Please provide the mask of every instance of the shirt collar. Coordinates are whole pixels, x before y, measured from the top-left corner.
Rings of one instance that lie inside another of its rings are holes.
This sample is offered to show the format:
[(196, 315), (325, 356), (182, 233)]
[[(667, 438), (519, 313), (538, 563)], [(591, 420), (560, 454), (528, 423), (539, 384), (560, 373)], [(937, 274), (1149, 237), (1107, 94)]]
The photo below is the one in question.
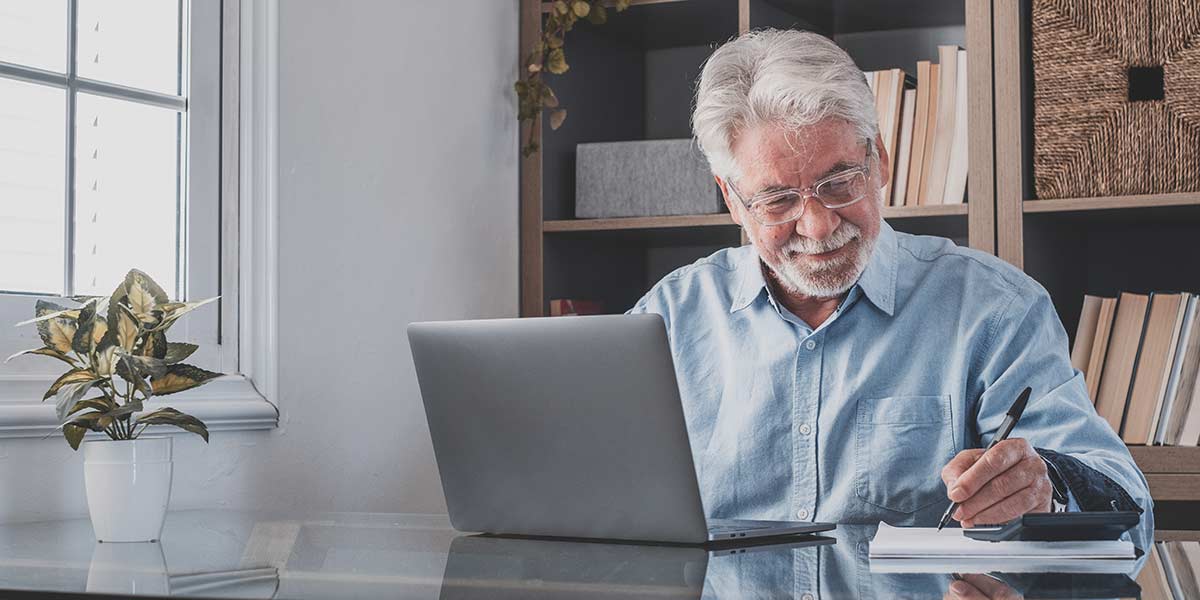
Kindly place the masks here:
[[(871, 258), (856, 284), (867, 298), (878, 308), (890, 316), (894, 314), (895, 297), (897, 274), (897, 258), (898, 244), (895, 232), (886, 222), (881, 220), (880, 229)], [(762, 271), (762, 265), (756, 250), (752, 246), (745, 249), (745, 255), (738, 263), (738, 282), (730, 307), (730, 313), (744, 309), (768, 291)]]

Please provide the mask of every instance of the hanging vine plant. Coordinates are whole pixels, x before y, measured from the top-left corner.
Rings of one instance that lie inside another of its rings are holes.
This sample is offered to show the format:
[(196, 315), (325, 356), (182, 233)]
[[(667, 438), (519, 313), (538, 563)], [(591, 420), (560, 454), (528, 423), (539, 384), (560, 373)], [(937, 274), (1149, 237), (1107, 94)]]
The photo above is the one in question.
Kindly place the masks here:
[(530, 121), (530, 136), (522, 148), (522, 155), (527, 157), (541, 149), (534, 136), (536, 122), (544, 110), (551, 110), (549, 122), (552, 129), (557, 130), (566, 119), (567, 111), (543, 79), (543, 73), (548, 72), (558, 76), (569, 70), (564, 51), (564, 40), (566, 35), (580, 19), (586, 19), (594, 25), (603, 25), (607, 20), (609, 6), (620, 12), (628, 8), (633, 0), (555, 0), (543, 23), (541, 38), (523, 62), (523, 75), (514, 85), (518, 98), (518, 117), (520, 122)]

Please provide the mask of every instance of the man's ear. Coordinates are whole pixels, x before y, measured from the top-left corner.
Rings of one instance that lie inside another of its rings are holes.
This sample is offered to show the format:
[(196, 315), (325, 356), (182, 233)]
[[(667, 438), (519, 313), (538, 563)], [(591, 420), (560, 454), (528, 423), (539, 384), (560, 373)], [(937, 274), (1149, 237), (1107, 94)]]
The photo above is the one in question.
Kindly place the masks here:
[(732, 198), (726, 182), (721, 177), (714, 175), (714, 178), (720, 189), (726, 206), (732, 219), (737, 226), (742, 226), (741, 215), (736, 208), (736, 200)]
[[(877, 134), (875, 141), (878, 157), (879, 155), (880, 189), (886, 188), (891, 179), (891, 163), (890, 158), (884, 145), (881, 136)], [(891, 199), (884, 199), (885, 203)]]

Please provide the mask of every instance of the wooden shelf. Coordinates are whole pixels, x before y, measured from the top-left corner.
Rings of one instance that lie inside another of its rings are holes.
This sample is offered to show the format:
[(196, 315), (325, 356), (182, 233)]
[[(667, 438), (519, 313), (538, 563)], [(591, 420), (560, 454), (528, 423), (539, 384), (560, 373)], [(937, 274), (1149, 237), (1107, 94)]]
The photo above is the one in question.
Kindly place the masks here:
[(1023, 210), (1025, 214), (1038, 213), (1071, 212), (1105, 210), (1114, 210), (1182, 206), (1200, 206), (1200, 193), (1186, 192), (1178, 193), (1091, 198), (1028, 200), (1023, 201)]
[[(548, 233), (613, 231), (645, 229), (663, 229), (697, 227), (736, 226), (727, 212), (722, 214), (592, 219), (574, 219), (548, 220), (543, 222), (543, 232)], [(883, 207), (882, 216), (887, 219), (904, 219), (955, 216), (965, 217), (968, 213), (968, 206), (964, 204), (905, 207)]]
[(952, 216), (968, 216), (968, 206), (965, 202), (960, 204), (890, 207), (883, 207), (882, 212), (883, 219), (891, 219), (922, 218)]
[(1146, 473), (1177, 474), (1189, 474), (1200, 475), (1200, 447), (1176, 446), (1129, 446), (1128, 449), (1141, 470)]
[(1155, 529), (1154, 536), (1157, 541), (1200, 541), (1200, 530), (1190, 530), (1186, 529), (1170, 530), (1159, 530)]
[(543, 222), (543, 231), (547, 233), (611, 231), (645, 229), (662, 229), (692, 227), (736, 226), (728, 213), (721, 214), (649, 217), (610, 218), (606, 219), (580, 219), (548, 220)]

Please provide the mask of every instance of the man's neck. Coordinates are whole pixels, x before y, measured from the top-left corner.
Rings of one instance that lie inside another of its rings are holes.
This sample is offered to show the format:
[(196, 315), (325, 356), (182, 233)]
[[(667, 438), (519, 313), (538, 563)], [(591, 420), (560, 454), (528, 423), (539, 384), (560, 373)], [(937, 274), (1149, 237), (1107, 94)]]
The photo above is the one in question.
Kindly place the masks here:
[(777, 280), (774, 273), (763, 265), (763, 270), (772, 293), (776, 300), (794, 315), (816, 330), (836, 312), (837, 308), (848, 292), (832, 297), (813, 297), (789, 292)]

